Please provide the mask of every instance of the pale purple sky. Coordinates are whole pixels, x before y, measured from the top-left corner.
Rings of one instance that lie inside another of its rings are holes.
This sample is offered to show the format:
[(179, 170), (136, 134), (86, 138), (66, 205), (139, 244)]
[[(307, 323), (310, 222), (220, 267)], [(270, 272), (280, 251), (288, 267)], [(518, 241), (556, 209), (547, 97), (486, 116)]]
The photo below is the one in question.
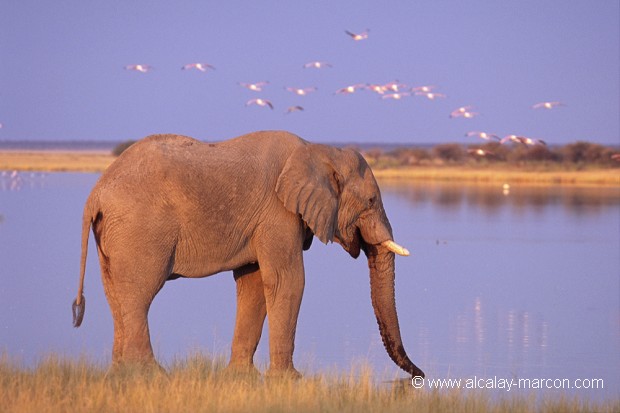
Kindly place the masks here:
[[(560, 145), (580, 140), (620, 145), (619, 85), (620, 71), (620, 3), (616, 0), (578, 1), (298, 1), (292, 2), (190, 1), (176, 2), (116, 1), (101, 2), (24, 0), (3, 2), (0, 12), (0, 140), (132, 140), (154, 133), (178, 133), (209, 140), (225, 139), (256, 130), (283, 128), (310, 140), (323, 142), (478, 143), (464, 134), (478, 129), (499, 135), (520, 134)], [(419, 96), (389, 101), (368, 90), (349, 95), (334, 95), (335, 90), (356, 83), (385, 83), (395, 80), (414, 86), (433, 85), (447, 98), (431, 101)], [(470, 104), (480, 115), (472, 119), (449, 119), (451, 110)], [(217, 68), (205, 73), (181, 70), (183, 64), (206, 61)], [(561, 101), (567, 105), (553, 110), (533, 110), (530, 106), (541, 101)], [(243, 88), (236, 83), (265, 81), (271, 82), (260, 94)], [(285, 90), (285, 86), (319, 88), (308, 96), (297, 96)], [(328, 61), (334, 67), (323, 69), (302, 69), (303, 64), (315, 60)], [(155, 68), (146, 74), (123, 69), (126, 64), (149, 64)], [(256, 96), (273, 101), (274, 109), (244, 104)], [(355, 42), (344, 31), (359, 32), (370, 28), (368, 39)], [(306, 110), (285, 115), (287, 107), (300, 104)]]

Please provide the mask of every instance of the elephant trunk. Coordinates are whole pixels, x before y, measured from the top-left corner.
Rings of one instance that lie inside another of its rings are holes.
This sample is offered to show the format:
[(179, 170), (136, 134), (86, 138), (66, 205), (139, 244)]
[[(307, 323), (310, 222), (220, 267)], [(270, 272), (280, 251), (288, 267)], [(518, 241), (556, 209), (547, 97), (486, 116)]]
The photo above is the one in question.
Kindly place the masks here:
[(400, 368), (409, 373), (414, 377), (424, 377), (424, 373), (409, 359), (403, 347), (395, 303), (395, 290), (394, 286), (395, 272), (394, 254), (384, 245), (366, 245), (365, 251), (367, 255), (370, 274), (371, 292), (371, 300), (384, 346), (389, 356)]

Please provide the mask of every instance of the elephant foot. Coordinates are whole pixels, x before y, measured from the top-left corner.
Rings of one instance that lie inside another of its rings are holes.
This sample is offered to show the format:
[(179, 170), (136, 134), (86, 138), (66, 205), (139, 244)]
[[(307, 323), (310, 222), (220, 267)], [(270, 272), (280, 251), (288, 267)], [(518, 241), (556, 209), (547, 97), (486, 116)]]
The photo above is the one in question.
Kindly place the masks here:
[(161, 377), (165, 378), (169, 378), (167, 371), (158, 363), (155, 360), (150, 362), (115, 362), (108, 371), (105, 376), (105, 380), (115, 380), (113, 381), (148, 377), (149, 378)]
[(261, 374), (256, 367), (252, 364), (249, 365), (245, 364), (241, 365), (241, 364), (230, 363), (223, 369), (222, 373), (226, 376), (232, 377), (255, 378), (260, 378)]
[(270, 379), (274, 379), (297, 380), (303, 378), (302, 374), (297, 371), (294, 367), (291, 367), (283, 369), (277, 369), (270, 367), (265, 374), (266, 378)]

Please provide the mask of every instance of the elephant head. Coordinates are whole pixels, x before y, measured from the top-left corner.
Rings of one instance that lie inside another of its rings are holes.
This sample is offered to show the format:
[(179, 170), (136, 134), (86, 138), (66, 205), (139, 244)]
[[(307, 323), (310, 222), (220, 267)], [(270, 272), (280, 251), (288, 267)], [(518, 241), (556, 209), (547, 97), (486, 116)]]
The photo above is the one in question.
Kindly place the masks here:
[(370, 168), (362, 156), (356, 151), (339, 149), (328, 146), (308, 143), (295, 149), (288, 159), (277, 181), (276, 191), (279, 198), (288, 210), (299, 215), (309, 228), (323, 243), (338, 242), (352, 257), (357, 258), (362, 249), (367, 256), (370, 275), (372, 303), (383, 343), (390, 358), (400, 367), (413, 376), (424, 376), (423, 372), (409, 359), (403, 347), (395, 304), (394, 284), (395, 274), (394, 254), (409, 255), (408, 251), (394, 242), (391, 227), (384, 210), (378, 185)]

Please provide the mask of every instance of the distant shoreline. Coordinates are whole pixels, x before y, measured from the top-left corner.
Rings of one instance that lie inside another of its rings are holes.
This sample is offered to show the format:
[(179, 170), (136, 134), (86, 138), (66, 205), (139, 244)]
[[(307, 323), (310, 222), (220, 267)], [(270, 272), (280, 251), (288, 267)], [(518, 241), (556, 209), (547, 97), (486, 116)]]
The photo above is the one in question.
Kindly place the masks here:
[(70, 150), (52, 149), (54, 150), (31, 150), (27, 151), (15, 149), (16, 150), (0, 150), (0, 170), (9, 171), (64, 172), (84, 172), (99, 173), (103, 171), (113, 162), (115, 158), (109, 151), (101, 150), (97, 151), (76, 149)]
[[(378, 180), (405, 182), (438, 182), (501, 185), (555, 185), (620, 187), (620, 170), (616, 168), (587, 168), (583, 170), (564, 170), (560, 169), (540, 170), (526, 170), (502, 166), (477, 168), (468, 166), (411, 166), (398, 168), (373, 168), (373, 172)], [(0, 150), (0, 171), (70, 172), (101, 173), (116, 159), (109, 151), (76, 149), (68, 150), (57, 149), (43, 150)]]

